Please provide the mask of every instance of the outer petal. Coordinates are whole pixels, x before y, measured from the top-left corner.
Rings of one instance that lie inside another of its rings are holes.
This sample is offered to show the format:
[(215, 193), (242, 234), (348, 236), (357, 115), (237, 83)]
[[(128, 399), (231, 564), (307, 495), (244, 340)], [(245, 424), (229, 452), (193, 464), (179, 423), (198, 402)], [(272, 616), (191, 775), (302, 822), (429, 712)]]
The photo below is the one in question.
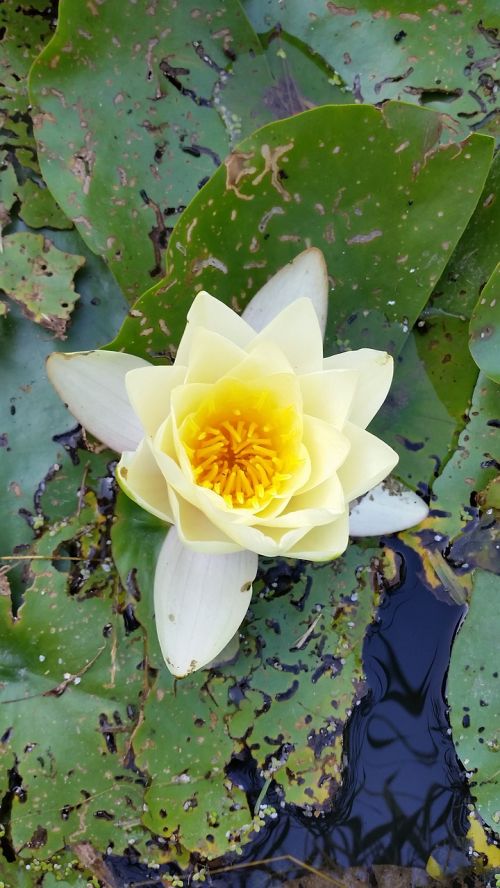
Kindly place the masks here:
[(385, 534), (394, 533), (417, 525), (427, 517), (429, 510), (424, 501), (412, 491), (393, 478), (389, 478), (379, 484), (352, 505), (350, 512), (349, 527), (349, 534), (354, 537), (363, 536), (378, 536)]
[(361, 428), (365, 428), (378, 411), (386, 398), (392, 381), (393, 373), (393, 358), (385, 352), (365, 348), (360, 350), (350, 351), (328, 357), (324, 360), (324, 369), (358, 370), (359, 374), (358, 386), (348, 418), (353, 423)]
[(170, 393), (173, 388), (183, 383), (186, 375), (186, 368), (177, 364), (173, 366), (148, 366), (129, 371), (126, 375), (125, 382), (127, 392), (130, 402), (148, 434), (153, 436), (170, 411)]
[(272, 277), (254, 296), (243, 312), (242, 317), (258, 332), (271, 322), (279, 313), (291, 303), (302, 297), (310, 298), (316, 313), (323, 338), (325, 332), (328, 306), (328, 275), (325, 261), (322, 252), (316, 248), (310, 248), (300, 254), (290, 263), (285, 266)]
[(97, 350), (92, 352), (69, 353), (52, 353), (47, 360), (47, 374), (54, 387), (73, 415), (85, 428), (106, 445), (119, 452), (136, 449), (144, 433), (141, 424), (131, 406), (126, 392), (125, 381), (126, 373), (135, 368), (150, 366), (146, 360), (125, 353)]
[(351, 448), (345, 461), (337, 471), (344, 490), (347, 503), (369, 491), (387, 476), (397, 463), (399, 458), (395, 451), (384, 442), (368, 432), (355, 426), (347, 422), (343, 430), (350, 442)]
[(143, 439), (136, 451), (123, 453), (117, 468), (117, 480), (124, 491), (130, 498), (147, 511), (159, 518), (169, 523), (173, 523), (174, 518), (169, 499), (168, 487), (152, 453), (150, 444), (147, 439)]
[(187, 316), (188, 321), (177, 352), (175, 364), (188, 365), (191, 350), (193, 333), (197, 327), (203, 327), (220, 334), (241, 348), (245, 348), (255, 335), (253, 329), (235, 312), (222, 302), (216, 299), (206, 292), (202, 291), (195, 297)]
[(258, 559), (256, 555), (246, 551), (223, 555), (207, 555), (194, 552), (183, 545), (173, 527), (169, 532), (163, 545), (157, 562), (154, 587), (155, 617), (160, 646), (168, 668), (177, 677), (185, 676), (209, 663), (227, 644), (240, 626), (251, 600), (252, 583), (257, 571)]
[(256, 337), (251, 347), (271, 342), (279, 346), (296, 373), (313, 373), (323, 369), (323, 341), (322, 334), (312, 302), (307, 298), (300, 298), (283, 309)]

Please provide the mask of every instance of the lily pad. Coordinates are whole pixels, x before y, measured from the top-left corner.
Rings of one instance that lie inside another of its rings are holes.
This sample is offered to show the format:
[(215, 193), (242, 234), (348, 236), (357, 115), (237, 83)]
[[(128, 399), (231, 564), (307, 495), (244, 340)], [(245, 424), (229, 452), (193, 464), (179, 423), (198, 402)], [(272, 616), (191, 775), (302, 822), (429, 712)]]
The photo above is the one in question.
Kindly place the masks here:
[(432, 297), (432, 305), (437, 310), (464, 318), (469, 318), (484, 286), (493, 273), (500, 250), (500, 155), (496, 154), (494, 158), (478, 203), (468, 225), (438, 283)]
[(471, 776), (470, 787), (479, 813), (493, 829), (497, 829), (500, 822), (500, 808), (499, 797), (500, 785), (498, 760), (500, 745), (498, 713), (500, 703), (498, 663), (496, 653), (498, 646), (498, 628), (492, 616), (498, 612), (498, 580), (491, 574), (478, 570), (476, 577), (468, 614), (453, 646), (448, 679), (447, 695), (450, 706), (450, 716), (455, 746), (462, 763)]
[(453, 140), (468, 126), (480, 127), (487, 124), (497, 108), (495, 81), (498, 56), (498, 11), (495, 0), (487, 0), (478, 7), (474, 4), (457, 2), (427, 6), (417, 2), (401, 4), (390, 0), (382, 5), (376, 0), (361, 0), (357, 2), (324, 2), (320, 0), (287, 0), (286, 4), (264, 4), (257, 0), (246, 0), (245, 9), (256, 31), (265, 34), (278, 27), (307, 44), (333, 67), (352, 92), (353, 97), (357, 102), (376, 103), (394, 99), (403, 99), (431, 107), (442, 113), (442, 125)]
[(484, 371), (489, 378), (500, 384), (500, 263), (484, 288), (473, 312), (470, 323), (470, 349), (473, 357), (480, 369)]
[(370, 426), (372, 432), (381, 437), (395, 449), (401, 458), (393, 473), (411, 487), (420, 489), (424, 494), (428, 494), (440, 466), (444, 464), (452, 454), (464, 422), (463, 417), (470, 404), (477, 377), (477, 368), (467, 351), (468, 328), (465, 321), (442, 314), (430, 316), (426, 313), (425, 320), (419, 321), (408, 338), (396, 362), (393, 382), (387, 399)]
[[(45, 858), (70, 843), (86, 839), (104, 850), (111, 839), (122, 833), (124, 843), (141, 838), (142, 786), (127, 766), (132, 735), (139, 718), (141, 696), (145, 686), (145, 676), (138, 666), (142, 660), (142, 634), (127, 631), (109, 561), (107, 575), (95, 540), (96, 519), (100, 535), (109, 533), (92, 492), (88, 492), (74, 519), (52, 527), (37, 543), (31, 569), (34, 580), (16, 620), (12, 619), (9, 598), (0, 598), (2, 631), (1, 686), (1, 772), (9, 770), (16, 787), (10, 824), (10, 841), (18, 854)], [(59, 566), (60, 547), (83, 549), (89, 544), (92, 555), (83, 558), (91, 575), (86, 586), (75, 582), (68, 589), (66, 573)], [(95, 558), (100, 575), (97, 579), (92, 566)]]
[(6, 155), (3, 151), (0, 155), (0, 238), (2, 229), (6, 227), (10, 221), (10, 211), (17, 199), (16, 190), (17, 192), (17, 179), (13, 168), (9, 163)]
[[(79, 274), (78, 286), (81, 296), (66, 341), (54, 340), (47, 330), (25, 318), (16, 304), (11, 302), (11, 311), (0, 322), (0, 372), (4, 395), (0, 408), (0, 482), (3, 493), (3, 519), (0, 530), (0, 556), (12, 557), (15, 552), (26, 555), (22, 548), (33, 539), (34, 525), (45, 526), (44, 513), (49, 519), (73, 514), (77, 501), (77, 493), (84, 471), (83, 464), (74, 485), (73, 499), (66, 512), (56, 517), (54, 505), (40, 511), (40, 497), (55, 466), (62, 464), (66, 446), (77, 460), (78, 434), (64, 434), (74, 428), (74, 423), (46, 378), (44, 364), (47, 354), (57, 348), (80, 350), (101, 345), (111, 337), (125, 315), (126, 304), (111, 275), (102, 261), (90, 253), (75, 231), (51, 233), (59, 249), (64, 252), (85, 254), (86, 262)], [(23, 587), (22, 562), (9, 561), (9, 578), (15, 595), (19, 596)]]
[(169, 241), (166, 279), (138, 301), (113, 345), (155, 360), (167, 358), (179, 338), (193, 294), (202, 287), (223, 300), (241, 308), (270, 275), (308, 245), (318, 246), (325, 252), (333, 291), (326, 338), (327, 345), (358, 347), (350, 332), (361, 301), (364, 311), (374, 311), (389, 322), (377, 345), (397, 353), (430, 295), (470, 217), (482, 189), (491, 158), (493, 143), (488, 137), (473, 136), (460, 147), (440, 145), (440, 117), (433, 112), (396, 102), (380, 109), (359, 106), (324, 106), (263, 128), (239, 146), (185, 210)]
[[(216, 1), (175, 3), (161, 0), (149, 4), (144, 14), (138, 15), (134, 4), (62, 4), (56, 35), (34, 64), (30, 78), (31, 96), (35, 107), (34, 122), (44, 179), (64, 211), (70, 216), (93, 251), (105, 257), (127, 296), (134, 298), (162, 274), (164, 251), (174, 220), (200, 184), (213, 173), (233, 142), (263, 122), (261, 95), (271, 80), (260, 44), (237, 1), (222, 9)], [(241, 80), (242, 90), (233, 93), (234, 105), (230, 97), (233, 82)]]
[(10, 298), (22, 306), (23, 311), (29, 319), (41, 324), (60, 338), (65, 338), (66, 328), (75, 303), (79, 297), (74, 288), (73, 279), (76, 272), (85, 263), (85, 257), (61, 252), (45, 237), (27, 232), (20, 232), (6, 236), (3, 242), (3, 252), (0, 256), (0, 288), (4, 290)]
[(497, 466), (494, 455), (498, 450), (498, 430), (497, 425), (498, 387), (480, 372), (469, 412), (469, 419), (460, 435), (456, 450), (433, 485), (433, 508), (438, 514), (434, 525), (450, 538), (458, 534), (464, 525), (477, 515), (477, 497), (497, 474)]

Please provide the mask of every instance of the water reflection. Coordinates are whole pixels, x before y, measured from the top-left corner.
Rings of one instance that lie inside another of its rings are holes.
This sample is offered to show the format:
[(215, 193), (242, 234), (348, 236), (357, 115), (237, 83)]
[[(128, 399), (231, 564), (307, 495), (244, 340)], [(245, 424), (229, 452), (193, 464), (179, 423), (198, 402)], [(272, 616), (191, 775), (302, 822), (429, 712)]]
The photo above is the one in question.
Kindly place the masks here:
[[(332, 813), (317, 819), (285, 809), (278, 820), (257, 835), (230, 873), (212, 876), (214, 886), (274, 886), (301, 873), (287, 860), (239, 870), (237, 865), (289, 854), (327, 872), (331, 863), (344, 866), (386, 863), (424, 868), (431, 852), (443, 866), (455, 869), (467, 863), (459, 842), (467, 830), (466, 813), (467, 787), (452, 744), (443, 691), (453, 638), (465, 609), (436, 599), (418, 577), (419, 560), (415, 553), (396, 540), (395, 550), (403, 560), (401, 584), (385, 595), (378, 614), (378, 622), (369, 628), (364, 645), (364, 660), (370, 691), (356, 708), (346, 731), (345, 748), (348, 763), (344, 783)], [(248, 761), (241, 766), (237, 782), (245, 782), (250, 795), (258, 789)]]

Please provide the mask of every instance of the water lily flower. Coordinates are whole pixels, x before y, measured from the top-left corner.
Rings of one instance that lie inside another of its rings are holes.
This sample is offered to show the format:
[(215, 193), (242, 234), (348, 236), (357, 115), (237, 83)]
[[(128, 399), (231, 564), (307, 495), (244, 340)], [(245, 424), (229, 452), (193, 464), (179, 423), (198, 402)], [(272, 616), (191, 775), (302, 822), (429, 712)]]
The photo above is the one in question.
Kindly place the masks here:
[[(394, 370), (391, 356), (368, 348), (324, 358), (323, 341), (327, 310), (328, 278), (322, 252), (312, 247), (280, 271), (257, 293), (242, 317), (204, 291), (195, 296), (173, 366), (154, 366), (136, 356), (108, 351), (50, 355), (47, 374), (72, 413), (88, 431), (121, 454), (116, 474), (121, 487), (137, 504), (171, 525), (156, 566), (154, 589), (156, 625), (164, 658), (172, 674), (182, 677), (212, 661), (235, 635), (249, 607), (259, 554), (321, 561), (338, 557), (347, 547), (349, 532), (349, 504), (355, 501), (353, 531), (357, 522), (363, 534), (404, 528), (425, 517), (426, 507), (407, 490), (407, 512), (392, 508), (386, 488), (377, 488), (397, 463), (397, 453), (365, 429), (388, 394)], [(367, 516), (358, 498), (371, 491)], [(376, 522), (377, 505), (386, 521), (386, 528)]]

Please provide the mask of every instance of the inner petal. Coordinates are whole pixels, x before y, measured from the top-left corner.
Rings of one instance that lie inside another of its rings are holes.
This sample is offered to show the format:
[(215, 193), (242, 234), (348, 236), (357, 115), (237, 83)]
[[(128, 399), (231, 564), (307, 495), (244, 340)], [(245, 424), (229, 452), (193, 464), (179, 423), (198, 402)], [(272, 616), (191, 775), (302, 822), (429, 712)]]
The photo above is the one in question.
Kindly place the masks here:
[(271, 385), (266, 387), (264, 380), (245, 382), (232, 378), (227, 378), (215, 386), (184, 419), (179, 429), (179, 438), (191, 465), (193, 479), (196, 484), (220, 495), (229, 508), (261, 509), (287, 488), (287, 483), (301, 467), (304, 459), (302, 444), (302, 415), (297, 409), (295, 394), (291, 391), (289, 401)]

